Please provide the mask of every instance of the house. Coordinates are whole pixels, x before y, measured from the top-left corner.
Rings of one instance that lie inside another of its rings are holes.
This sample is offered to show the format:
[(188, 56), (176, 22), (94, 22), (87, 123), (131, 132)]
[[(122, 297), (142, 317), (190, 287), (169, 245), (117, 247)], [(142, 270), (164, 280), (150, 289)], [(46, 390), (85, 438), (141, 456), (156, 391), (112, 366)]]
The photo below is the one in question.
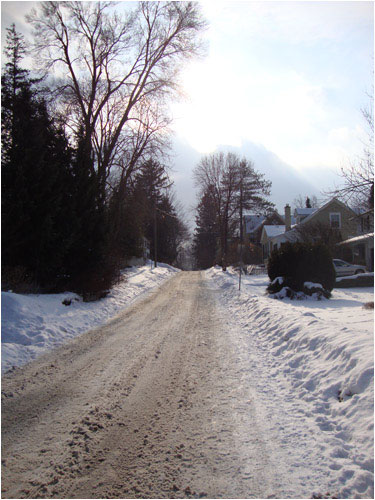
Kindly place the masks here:
[(339, 250), (343, 251), (342, 258), (352, 263), (356, 264), (365, 265), (368, 271), (374, 272), (374, 232), (353, 237), (338, 243)]
[(332, 198), (329, 202), (317, 209), (308, 208), (300, 209), (296, 209), (294, 213), (296, 224), (292, 224), (291, 208), (287, 204), (285, 208), (285, 225), (279, 227), (279, 232), (274, 228), (264, 225), (262, 230), (261, 241), (263, 252), (263, 259), (267, 260), (270, 254), (274, 249), (279, 248), (287, 242), (306, 241), (316, 241), (321, 240), (323, 235), (332, 240), (341, 241), (357, 236), (358, 225), (355, 219), (356, 215), (354, 211), (336, 198)]
[(244, 239), (245, 249), (246, 247), (249, 262), (259, 264), (263, 262), (262, 255), (261, 238), (262, 230), (265, 225), (274, 227), (278, 227), (285, 223), (283, 218), (276, 210), (266, 215), (244, 215), (243, 220)]
[(266, 219), (266, 217), (262, 215), (243, 215), (243, 226), (245, 239), (246, 239), (251, 243), (257, 243), (259, 230), (261, 231)]
[(294, 213), (296, 222), (296, 224), (300, 224), (305, 218), (313, 214), (317, 209), (315, 208), (296, 208)]
[(344, 240), (337, 245), (340, 253), (341, 251), (341, 258), (350, 262), (351, 263), (365, 265), (369, 271), (374, 271), (374, 209), (362, 213), (358, 210), (358, 214), (353, 218), (357, 225), (357, 232), (358, 236)]
[(374, 209), (373, 209), (366, 211), (362, 211), (359, 209), (355, 209), (357, 215), (354, 218), (357, 224), (357, 230), (358, 234), (367, 234), (373, 232), (374, 232)]
[(264, 215), (244, 215), (243, 219), (244, 237), (246, 242), (260, 246), (260, 243), (262, 231), (264, 225), (280, 225), (284, 224), (284, 220), (282, 216), (276, 211), (275, 211), (266, 216)]

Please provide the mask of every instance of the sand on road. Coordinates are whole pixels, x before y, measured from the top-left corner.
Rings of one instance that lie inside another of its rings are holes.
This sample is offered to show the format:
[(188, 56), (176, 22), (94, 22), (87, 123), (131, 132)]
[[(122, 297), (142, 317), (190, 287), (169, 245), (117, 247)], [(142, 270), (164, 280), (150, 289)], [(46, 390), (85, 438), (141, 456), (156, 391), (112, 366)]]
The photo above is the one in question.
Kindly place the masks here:
[(104, 326), (85, 333), (66, 345), (3, 377), (2, 384), (2, 498), (11, 498), (261, 498), (277, 496), (277, 478), (269, 456), (272, 451), (264, 438), (248, 388), (240, 385), (234, 349), (220, 319), (222, 313), (216, 305), (216, 291), (209, 288), (200, 272), (180, 272), (143, 300), (138, 301)]

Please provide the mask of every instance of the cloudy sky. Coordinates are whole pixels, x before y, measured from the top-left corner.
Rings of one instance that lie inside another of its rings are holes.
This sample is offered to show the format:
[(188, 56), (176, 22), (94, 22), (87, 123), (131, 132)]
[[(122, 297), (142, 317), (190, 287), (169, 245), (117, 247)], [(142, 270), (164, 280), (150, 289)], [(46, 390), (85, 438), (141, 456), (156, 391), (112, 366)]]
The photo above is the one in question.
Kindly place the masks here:
[[(232, 150), (253, 160), (257, 169), (273, 182), (272, 199), (280, 210), (299, 195), (314, 195), (323, 200), (322, 192), (340, 183), (339, 170), (361, 153), (366, 136), (366, 128), (360, 109), (370, 104), (367, 94), (372, 91), (373, 81), (374, 3), (362, 1), (219, 1), (201, 2), (203, 13), (209, 24), (205, 37), (208, 43), (208, 54), (203, 60), (193, 62), (183, 71), (181, 80), (187, 96), (186, 100), (172, 106), (175, 134), (175, 156), (172, 162), (177, 192), (187, 208), (194, 204), (195, 198), (192, 177), (192, 170), (201, 157), (218, 149)], [(7, 26), (14, 21), (19, 30), (27, 30), (23, 16), (35, 2), (2, 2), (2, 26)]]

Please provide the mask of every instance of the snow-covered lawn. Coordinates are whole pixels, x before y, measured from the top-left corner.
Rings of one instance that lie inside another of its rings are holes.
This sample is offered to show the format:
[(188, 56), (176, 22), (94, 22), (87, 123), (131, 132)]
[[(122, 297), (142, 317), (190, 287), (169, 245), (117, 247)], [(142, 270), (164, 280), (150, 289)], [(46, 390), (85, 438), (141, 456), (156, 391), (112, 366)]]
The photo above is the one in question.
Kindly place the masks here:
[(373, 498), (373, 353), (373, 310), (363, 309), (363, 304), (374, 300), (372, 288), (333, 289), (331, 299), (315, 300), (277, 300), (266, 296), (265, 289), (269, 281), (267, 275), (242, 277), (242, 292), (238, 292), (238, 275), (231, 269), (224, 273), (220, 268), (213, 268), (205, 272), (210, 287), (219, 291), (218, 297), (231, 339), (238, 348), (238, 363), (242, 367), (243, 379), (238, 382), (255, 388), (252, 397), (265, 432), (274, 444), (270, 451), (277, 467), (282, 468), (288, 497), (303, 498), (328, 494), (338, 498)]
[[(68, 292), (60, 294), (42, 295), (23, 295), (7, 292), (2, 292), (2, 374), (14, 366), (21, 366), (47, 351), (56, 347), (79, 334), (103, 324), (129, 305), (141, 295), (143, 295), (173, 275), (178, 270), (165, 264), (158, 264), (158, 267), (151, 270), (151, 266), (135, 267), (126, 269), (123, 273), (125, 280), (113, 288), (107, 297), (99, 301), (87, 303), (82, 302), (77, 295)], [(62, 303), (66, 299), (71, 300), (71, 305), (66, 306)]]

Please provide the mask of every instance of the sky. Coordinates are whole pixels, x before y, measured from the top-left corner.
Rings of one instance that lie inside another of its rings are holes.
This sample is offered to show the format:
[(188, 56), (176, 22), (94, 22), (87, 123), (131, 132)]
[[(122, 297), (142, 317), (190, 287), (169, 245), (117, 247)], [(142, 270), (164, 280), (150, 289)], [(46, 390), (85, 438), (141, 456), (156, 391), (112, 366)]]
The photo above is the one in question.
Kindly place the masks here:
[[(171, 106), (174, 134), (171, 164), (177, 195), (183, 204), (189, 219), (193, 219), (192, 207), (196, 204), (196, 193), (191, 172), (203, 156), (219, 150), (232, 151), (253, 161), (257, 170), (263, 173), (273, 183), (271, 199), (282, 213), (285, 203), (291, 203), (298, 196), (314, 195), (322, 200), (327, 196), (321, 193), (340, 184), (339, 170), (361, 155), (367, 136), (366, 125), (360, 110), (371, 104), (368, 94), (373, 90), (374, 2), (361, 1), (227, 1), (200, 1), (202, 12), (208, 23), (208, 28), (204, 35), (207, 46), (206, 56), (200, 60), (194, 60), (184, 67), (180, 78), (186, 98)], [(23, 18), (35, 2), (2, 2), (2, 30), (12, 22), (28, 36), (29, 30)]]

